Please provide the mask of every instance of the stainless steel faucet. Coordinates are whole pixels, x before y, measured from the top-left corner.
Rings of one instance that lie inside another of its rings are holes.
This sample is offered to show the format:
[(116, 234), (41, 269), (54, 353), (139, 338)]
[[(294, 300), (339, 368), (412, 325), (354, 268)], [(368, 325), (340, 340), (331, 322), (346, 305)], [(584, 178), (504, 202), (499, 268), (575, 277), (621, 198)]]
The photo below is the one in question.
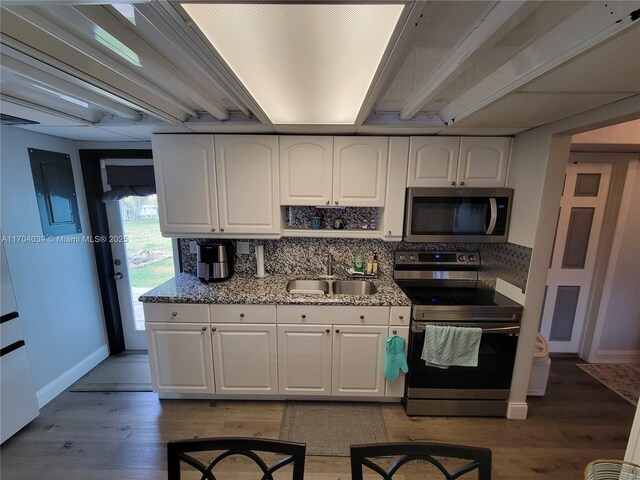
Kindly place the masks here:
[(337, 262), (334, 261), (331, 253), (329, 250), (327, 257), (327, 268), (326, 272), (327, 277), (332, 277), (333, 275), (333, 267)]

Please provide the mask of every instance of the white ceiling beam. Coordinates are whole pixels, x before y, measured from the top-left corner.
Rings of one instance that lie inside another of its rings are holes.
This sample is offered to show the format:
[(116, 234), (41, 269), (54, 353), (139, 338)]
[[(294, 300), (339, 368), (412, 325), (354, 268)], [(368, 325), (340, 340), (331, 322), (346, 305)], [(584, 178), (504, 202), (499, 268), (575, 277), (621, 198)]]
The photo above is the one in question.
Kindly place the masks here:
[(162, 71), (167, 75), (178, 81), (189, 94), (193, 101), (220, 120), (226, 120), (230, 117), (228, 110), (218, 101), (212, 97), (207, 92), (194, 82), (184, 73), (169, 62), (159, 53), (140, 38), (134, 31), (118, 21), (115, 17), (104, 8), (95, 6), (79, 6), (73, 8), (88, 19), (108, 32), (125, 45), (133, 50), (143, 61), (147, 65)]
[(495, 40), (499, 34), (505, 27), (514, 26), (532, 12), (536, 6), (536, 2), (512, 1), (502, 1), (495, 3), (486, 16), (479, 21), (467, 37), (463, 39), (461, 43), (455, 47), (453, 52), (438, 68), (432, 76), (427, 79), (409, 99), (400, 112), (400, 120), (408, 120), (415, 115), (438, 95), (459, 73), (461, 68), (469, 59), (478, 54)]
[(391, 76), (397, 74), (405, 55), (407, 47), (415, 37), (419, 20), (422, 16), (427, 4), (424, 0), (407, 4), (400, 18), (388, 46), (383, 55), (381, 61), (370, 85), (355, 121), (356, 126), (362, 125), (366, 121), (374, 107), (374, 106)]
[[(142, 111), (172, 123), (181, 123), (185, 116), (197, 116), (197, 113), (167, 93), (151, 84), (145, 79), (131, 70), (127, 70), (115, 59), (89, 44), (80, 37), (71, 33), (73, 26), (63, 23), (68, 29), (55, 23), (50, 11), (46, 17), (29, 8), (15, 8), (9, 10), (4, 8), (2, 43), (46, 64), (61, 72), (69, 72), (71, 78), (66, 79), (72, 83), (76, 83), (75, 79), (83, 83), (81, 86), (106, 96), (112, 100), (133, 108), (138, 108)], [(30, 40), (33, 36), (21, 25), (15, 25), (19, 29), (14, 38), (11, 29), (16, 23), (7, 17), (14, 14), (28, 24), (47, 33), (80, 53), (78, 62), (73, 65), (61, 61), (48, 54), (44, 47), (33, 48)], [(112, 79), (98, 78), (87, 73), (82, 69), (73, 67), (87, 61), (86, 56), (93, 60), (139, 88), (141, 92), (148, 93), (160, 98), (173, 108), (164, 110), (140, 98), (140, 92), (132, 92), (132, 88), (121, 89), (109, 83)]]
[(10, 103), (31, 109), (55, 116), (77, 123), (88, 125), (93, 125), (96, 123), (86, 118), (79, 117), (70, 113), (47, 107), (43, 105), (33, 103), (26, 100), (13, 97), (0, 93), (0, 101)]
[(528, 83), (612, 37), (632, 25), (635, 20), (631, 15), (633, 7), (632, 2), (588, 2), (573, 14), (564, 20), (504, 64), (457, 98), (451, 99), (449, 104), (440, 111), (441, 116), (449, 125), (471, 115), (488, 105), (513, 92)]
[(2, 54), (0, 56), (2, 67), (10, 70), (21, 76), (42, 84), (84, 101), (95, 105), (120, 116), (127, 119), (136, 121), (141, 119), (141, 113), (112, 101), (98, 94), (88, 91), (81, 87), (72, 84), (55, 76)]
[(166, 41), (173, 44), (190, 63), (192, 69), (198, 70), (208, 77), (210, 81), (214, 82), (236, 106), (242, 112), (247, 116), (251, 115), (250, 111), (244, 103), (228, 85), (218, 77), (217, 73), (206, 56), (199, 52), (187, 36), (176, 31), (172, 20), (167, 18), (151, 5), (147, 4), (138, 4), (133, 7), (137, 10), (136, 23), (145, 22), (159, 34)]
[(209, 66), (216, 74), (217, 78), (224, 82), (261, 122), (269, 126), (274, 125), (264, 111), (211, 44), (203, 33), (191, 19), (187, 13), (179, 4), (162, 1), (153, 1), (151, 5), (163, 16), (174, 25), (176, 32), (183, 35), (202, 57), (208, 59)]

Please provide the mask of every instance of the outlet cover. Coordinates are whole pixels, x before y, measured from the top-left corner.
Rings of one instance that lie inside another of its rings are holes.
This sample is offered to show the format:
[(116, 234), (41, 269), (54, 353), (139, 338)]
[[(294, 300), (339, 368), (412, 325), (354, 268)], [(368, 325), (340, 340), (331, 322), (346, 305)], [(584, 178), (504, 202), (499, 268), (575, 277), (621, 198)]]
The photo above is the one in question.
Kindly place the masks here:
[(250, 248), (250, 242), (238, 241), (237, 244), (237, 254), (249, 254), (251, 253)]
[(189, 252), (192, 254), (196, 254), (197, 252), (197, 242), (195, 241), (190, 241), (189, 244)]

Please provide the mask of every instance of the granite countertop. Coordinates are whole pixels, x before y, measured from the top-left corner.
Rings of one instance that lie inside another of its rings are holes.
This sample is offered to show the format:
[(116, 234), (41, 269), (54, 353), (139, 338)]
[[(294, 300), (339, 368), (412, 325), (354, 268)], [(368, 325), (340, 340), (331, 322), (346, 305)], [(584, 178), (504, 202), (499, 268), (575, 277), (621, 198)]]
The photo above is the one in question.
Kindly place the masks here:
[(286, 292), (287, 281), (302, 278), (296, 275), (275, 274), (261, 279), (245, 274), (236, 274), (227, 282), (203, 284), (194, 274), (181, 273), (139, 297), (140, 302), (155, 303), (193, 303), (236, 304), (290, 304), (313, 305), (356, 305), (379, 306), (410, 306), (411, 302), (391, 278), (383, 277), (373, 280), (378, 290), (377, 294), (359, 296), (355, 295), (332, 295), (294, 294)]

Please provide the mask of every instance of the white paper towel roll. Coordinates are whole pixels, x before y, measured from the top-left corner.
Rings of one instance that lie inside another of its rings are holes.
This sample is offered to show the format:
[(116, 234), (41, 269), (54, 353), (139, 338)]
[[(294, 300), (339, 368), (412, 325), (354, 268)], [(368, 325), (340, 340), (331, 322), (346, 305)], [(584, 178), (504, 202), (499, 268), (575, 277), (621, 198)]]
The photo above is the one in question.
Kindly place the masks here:
[(256, 262), (257, 268), (256, 273), (256, 277), (260, 278), (265, 277), (264, 260), (264, 247), (261, 245), (256, 245), (255, 248)]

